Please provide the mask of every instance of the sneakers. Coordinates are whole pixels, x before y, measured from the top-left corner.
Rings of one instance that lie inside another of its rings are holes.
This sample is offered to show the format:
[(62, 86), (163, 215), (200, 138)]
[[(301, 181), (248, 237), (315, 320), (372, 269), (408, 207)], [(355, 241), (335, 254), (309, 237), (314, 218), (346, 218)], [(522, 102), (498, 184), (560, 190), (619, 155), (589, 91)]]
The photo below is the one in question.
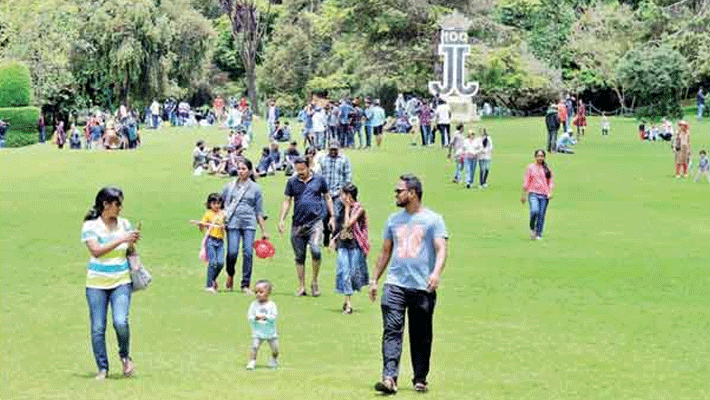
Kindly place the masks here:
[(256, 360), (250, 360), (247, 365), (246, 368), (248, 370), (255, 370)]
[(418, 382), (414, 384), (414, 390), (417, 392), (424, 393), (422, 392), (427, 392), (428, 389), (426, 383), (422, 382)]
[(380, 382), (376, 383), (374, 389), (384, 394), (395, 394), (397, 391), (397, 387), (393, 379), (391, 378), (385, 378)]
[(125, 357), (121, 359), (121, 360), (123, 367), (123, 372), (124, 376), (129, 377), (133, 375), (135, 368), (131, 358), (129, 357)]
[(253, 296), (254, 294), (250, 288), (248, 287), (242, 287), (241, 289), (242, 293), (248, 296)]
[(105, 380), (107, 375), (107, 370), (103, 369), (97, 372), (95, 379), (101, 381), (101, 380)]
[(530, 233), (530, 239), (532, 240), (536, 239), (537, 235), (535, 231), (533, 230), (531, 230)]
[(212, 286), (210, 287), (205, 287), (205, 291), (209, 293), (216, 294), (218, 293), (216, 289)]
[(320, 292), (317, 283), (312, 283), (311, 287), (312, 291), (312, 293), (311, 293), (313, 297), (317, 297), (320, 296)]
[(267, 364), (268, 367), (272, 369), (274, 369), (278, 368), (278, 363), (277, 359), (273, 358), (270, 358)]

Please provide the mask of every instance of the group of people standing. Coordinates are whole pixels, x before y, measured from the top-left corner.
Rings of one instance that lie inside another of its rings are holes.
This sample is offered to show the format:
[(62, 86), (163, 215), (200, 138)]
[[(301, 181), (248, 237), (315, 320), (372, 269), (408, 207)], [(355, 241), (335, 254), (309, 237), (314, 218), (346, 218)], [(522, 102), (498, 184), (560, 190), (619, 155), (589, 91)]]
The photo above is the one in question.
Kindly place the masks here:
[(479, 168), (479, 188), (484, 188), (488, 187), (488, 176), (490, 171), (493, 147), (492, 139), (489, 135), (486, 128), (481, 128), (480, 136), (477, 136), (474, 128), (471, 128), (464, 138), (464, 125), (460, 123), (457, 127), (449, 146), (448, 159), (454, 161), (456, 166), (454, 176), (452, 181), (455, 183), (460, 183), (464, 170), (465, 172), (465, 180), (467, 188), (471, 188), (475, 180), (475, 173), (477, 164)]
[[(355, 148), (355, 139), (357, 136), (357, 148), (364, 149), (372, 147), (373, 135), (377, 146), (381, 146), (383, 130), (386, 120), (386, 116), (379, 99), (364, 98), (356, 97), (352, 100), (348, 97), (343, 97), (339, 102), (323, 99), (314, 99), (299, 112), (298, 119), (303, 123), (302, 138), (304, 146), (310, 146), (319, 150), (327, 148), (331, 142), (336, 142), (344, 148)], [(270, 107), (267, 111), (267, 121), (270, 125), (269, 119), (278, 118), (278, 109), (272, 100)]]
[[(565, 98), (560, 97), (557, 103), (551, 103), (548, 108), (545, 115), (545, 122), (547, 130), (547, 153), (573, 153), (572, 146), (576, 144), (580, 137), (585, 135), (585, 130), (587, 125), (587, 121), (586, 117), (587, 113), (585, 103), (580, 99), (576, 101), (574, 97), (568, 94)], [(571, 126), (575, 126), (577, 133), (577, 139), (575, 140)], [(562, 136), (557, 136), (561, 127), (563, 129)], [(603, 129), (603, 134), (608, 134), (608, 125), (606, 130)]]

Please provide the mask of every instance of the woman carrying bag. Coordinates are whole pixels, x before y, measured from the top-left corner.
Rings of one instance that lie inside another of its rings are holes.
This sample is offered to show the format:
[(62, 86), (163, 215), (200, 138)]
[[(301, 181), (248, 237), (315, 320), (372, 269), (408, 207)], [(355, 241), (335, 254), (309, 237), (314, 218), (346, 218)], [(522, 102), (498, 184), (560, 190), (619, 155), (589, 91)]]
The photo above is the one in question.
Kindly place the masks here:
[(245, 294), (251, 295), (250, 282), (252, 273), (253, 253), (253, 246), (257, 224), (261, 230), (263, 239), (268, 240), (269, 236), (266, 230), (264, 220), (262, 193), (260, 186), (255, 182), (251, 162), (247, 159), (240, 159), (237, 164), (237, 178), (223, 187), (222, 195), (223, 203), (225, 210), (225, 221), (227, 242), (226, 270), (228, 275), (226, 285), (227, 290), (233, 290), (233, 282), (240, 241), (242, 241), (243, 260), (242, 265), (242, 277), (240, 287)]
[(91, 256), (87, 266), (86, 289), (86, 296), (90, 314), (92, 347), (98, 370), (96, 380), (104, 380), (108, 374), (109, 366), (106, 348), (105, 334), (108, 305), (112, 307), (113, 324), (117, 337), (120, 358), (122, 363), (124, 376), (132, 376), (135, 367), (129, 354), (129, 343), (130, 335), (128, 319), (132, 291), (131, 270), (127, 255), (135, 253), (134, 245), (140, 238), (140, 230), (134, 230), (129, 221), (119, 216), (122, 208), (123, 192), (118, 187), (104, 187), (96, 194), (95, 203), (85, 217), (81, 233), (81, 239), (86, 245)]

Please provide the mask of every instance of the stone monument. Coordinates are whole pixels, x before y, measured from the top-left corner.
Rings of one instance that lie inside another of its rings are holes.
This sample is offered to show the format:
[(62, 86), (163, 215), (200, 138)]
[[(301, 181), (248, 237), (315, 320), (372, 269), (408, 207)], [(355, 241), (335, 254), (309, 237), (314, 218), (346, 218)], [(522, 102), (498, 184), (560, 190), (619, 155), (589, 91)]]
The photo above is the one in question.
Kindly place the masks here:
[(471, 24), (470, 20), (457, 11), (453, 12), (441, 18), (439, 22), (441, 29), (440, 43), (438, 47), (438, 54), (443, 57), (443, 66), (442, 81), (429, 81), (428, 86), (429, 92), (433, 95), (437, 95), (448, 103), (452, 112), (452, 122), (459, 122), (463, 123), (480, 120), (476, 107), (471, 98), (477, 94), (480, 85), (476, 82), (466, 82), (466, 73), (465, 62), (470, 52), (471, 47), (468, 41), (468, 35), (467, 31)]

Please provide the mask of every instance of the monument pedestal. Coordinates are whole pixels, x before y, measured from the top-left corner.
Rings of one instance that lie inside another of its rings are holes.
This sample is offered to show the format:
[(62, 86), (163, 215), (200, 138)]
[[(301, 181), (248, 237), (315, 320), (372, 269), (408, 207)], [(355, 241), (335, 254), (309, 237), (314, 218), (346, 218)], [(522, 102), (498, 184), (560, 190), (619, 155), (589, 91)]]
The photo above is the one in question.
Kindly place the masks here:
[(441, 96), (441, 98), (445, 100), (451, 109), (451, 117), (452, 123), (464, 123), (481, 121), (477, 109), (477, 105), (472, 102), (472, 98), (469, 96), (449, 95), (451, 96)]

